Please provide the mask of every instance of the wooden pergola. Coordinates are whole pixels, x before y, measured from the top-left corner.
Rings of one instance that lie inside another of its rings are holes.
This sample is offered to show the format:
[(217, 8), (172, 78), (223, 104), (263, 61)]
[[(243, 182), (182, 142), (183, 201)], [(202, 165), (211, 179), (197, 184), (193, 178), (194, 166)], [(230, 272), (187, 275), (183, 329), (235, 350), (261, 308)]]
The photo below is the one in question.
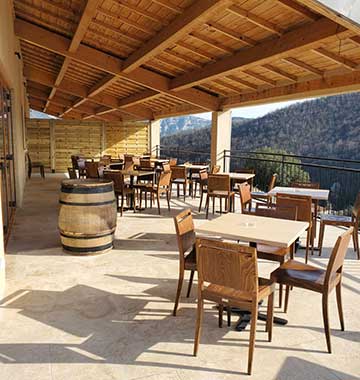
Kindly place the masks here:
[(316, 0), (75, 0), (14, 0), (15, 30), (20, 41), (30, 107), (63, 118), (113, 120), (153, 120), (171, 116), (210, 111), (220, 111), (247, 105), (360, 90), (360, 25), (331, 10)]

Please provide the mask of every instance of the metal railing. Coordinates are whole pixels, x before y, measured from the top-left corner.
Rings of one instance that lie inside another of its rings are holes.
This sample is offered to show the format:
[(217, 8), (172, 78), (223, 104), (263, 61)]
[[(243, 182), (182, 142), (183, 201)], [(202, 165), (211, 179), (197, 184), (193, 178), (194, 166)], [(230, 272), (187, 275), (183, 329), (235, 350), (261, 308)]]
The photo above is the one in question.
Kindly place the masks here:
[[(360, 190), (360, 161), (348, 159), (329, 158), (316, 156), (293, 155), (293, 154), (253, 151), (247, 151), (225, 150), (221, 156), (223, 163), (223, 167), (227, 167), (232, 171), (242, 168), (250, 168), (255, 170), (256, 175), (254, 184), (258, 189), (266, 191), (271, 176), (274, 172), (278, 174), (277, 185), (282, 186), (287, 186), (294, 182), (314, 182), (319, 183), (320, 188), (330, 190), (329, 201), (321, 203), (323, 210), (332, 213), (350, 215), (357, 194)], [(158, 146), (156, 149), (159, 157), (177, 157), (179, 162), (191, 161), (194, 162), (210, 162), (210, 152), (191, 151), (177, 146)]]

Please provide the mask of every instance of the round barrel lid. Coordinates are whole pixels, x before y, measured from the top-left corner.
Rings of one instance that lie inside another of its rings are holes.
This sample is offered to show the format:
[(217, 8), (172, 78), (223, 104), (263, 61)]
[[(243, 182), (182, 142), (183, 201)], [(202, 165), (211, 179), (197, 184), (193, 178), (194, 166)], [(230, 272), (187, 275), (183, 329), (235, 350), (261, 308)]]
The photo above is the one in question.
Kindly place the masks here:
[(112, 187), (112, 182), (111, 180), (103, 179), (66, 179), (61, 182), (62, 188), (82, 188), (101, 187), (111, 185)]

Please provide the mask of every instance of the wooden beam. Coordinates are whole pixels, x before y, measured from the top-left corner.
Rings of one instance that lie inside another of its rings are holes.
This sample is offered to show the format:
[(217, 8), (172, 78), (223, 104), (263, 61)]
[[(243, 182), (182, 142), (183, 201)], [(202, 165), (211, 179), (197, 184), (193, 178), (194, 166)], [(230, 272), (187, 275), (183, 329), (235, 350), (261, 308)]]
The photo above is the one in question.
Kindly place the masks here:
[(308, 25), (303, 25), (286, 33), (282, 36), (269, 41), (262, 42), (251, 48), (246, 48), (246, 53), (243, 48), (230, 57), (226, 57), (214, 63), (210, 63), (206, 65), (201, 69), (186, 73), (171, 80), (170, 88), (180, 90), (196, 85), (206, 80), (229, 74), (234, 71), (241, 69), (248, 69), (255, 65), (262, 65), (280, 59), (284, 58), (294, 52), (298, 52), (306, 49), (318, 47), (323, 41), (335, 35), (339, 36), (346, 30), (335, 23), (325, 18), (322, 18)]
[(213, 39), (194, 31), (195, 32), (190, 33), (189, 36), (198, 40), (201, 42), (206, 44), (216, 49), (229, 54), (233, 54), (233, 49)]
[(350, 40), (355, 43), (355, 44), (360, 45), (360, 36), (353, 36), (355, 37), (351, 37)]
[(214, 61), (215, 63), (216, 59), (212, 54), (207, 51), (203, 50), (193, 46), (190, 44), (183, 42), (179, 41), (175, 44), (178, 46), (191, 52), (192, 53), (207, 59), (207, 60)]
[(189, 33), (198, 25), (204, 22), (208, 16), (216, 11), (221, 7), (224, 8), (224, 4), (229, 4), (228, 0), (204, 0), (200, 1), (196, 1), (188, 8), (167, 26), (158, 32), (153, 38), (148, 41), (140, 48), (128, 57), (125, 61), (123, 67), (123, 71), (126, 73), (130, 72), (151, 59), (164, 50)]
[(249, 70), (244, 70), (243, 73), (254, 78), (270, 85), (274, 87), (275, 85), (276, 87), (276, 81), (273, 80), (266, 77), (262, 75)]
[(137, 84), (176, 98), (190, 104), (195, 105), (207, 111), (213, 111), (218, 109), (218, 99), (215, 97), (198, 90), (192, 89), (185, 91), (179, 91), (175, 92), (170, 90), (170, 80), (167, 78), (151, 71), (140, 67), (127, 74), (121, 71), (123, 61), (110, 55), (96, 49), (81, 44), (75, 53), (69, 53), (68, 48), (70, 43), (69, 39), (58, 34), (47, 30), (43, 28), (22, 20), (16, 18), (15, 27), (17, 36), (21, 39), (42, 48), (75, 60), (83, 64), (88, 65), (112, 75), (125, 79)]
[(320, 48), (314, 49), (312, 50), (316, 53), (324, 57), (329, 59), (334, 62), (344, 66), (351, 70), (354, 70), (359, 68), (359, 64), (344, 57), (340, 55), (336, 54), (321, 47)]
[(266, 64), (262, 66), (262, 67), (280, 76), (293, 82), (297, 82), (298, 78), (294, 75), (287, 72), (279, 68), (269, 64)]
[(313, 12), (308, 8), (304, 6), (301, 5), (293, 0), (277, 0), (280, 4), (300, 15), (308, 18), (314, 21), (321, 17), (317, 14)]
[(285, 101), (320, 96), (326, 96), (355, 91), (360, 91), (360, 69), (346, 74), (327, 76), (322, 78), (314, 79), (280, 87), (269, 89), (254, 93), (242, 94), (227, 98), (222, 104), (223, 108), (227, 109), (244, 106), (270, 103), (278, 101)]
[(238, 16), (245, 18), (252, 23), (270, 32), (278, 35), (282, 35), (285, 31), (284, 29), (279, 27), (272, 23), (248, 11), (243, 9), (236, 5), (231, 6), (227, 9), (232, 13)]
[(238, 41), (242, 42), (247, 45), (251, 46), (255, 46), (258, 42), (250, 38), (243, 34), (241, 34), (218, 23), (214, 22), (207, 22), (206, 24), (211, 28), (218, 32), (223, 34)]
[(324, 74), (324, 72), (304, 62), (294, 58), (290, 57), (286, 58), (283, 58), (283, 62), (284, 61), (298, 67), (302, 69), (318, 76), (323, 76)]
[(164, 20), (158, 15), (154, 13), (148, 11), (137, 6), (131, 4), (125, 0), (121, 0), (114, 3), (118, 5), (119, 6), (121, 6), (128, 10), (129, 10), (152, 21), (161, 25), (164, 24)]
[(150, 89), (137, 93), (136, 93), (127, 97), (123, 98), (119, 100), (119, 107), (124, 107), (137, 104), (142, 102), (146, 100), (150, 100), (160, 95), (159, 93)]
[(167, 0), (152, 0), (152, 2), (162, 6), (174, 12), (174, 13), (181, 14), (183, 11), (183, 9), (174, 4), (173, 4)]
[(227, 78), (240, 84), (243, 86), (252, 90), (257, 90), (258, 88), (259, 87), (255, 84), (242, 79), (236, 77), (232, 75), (229, 75)]

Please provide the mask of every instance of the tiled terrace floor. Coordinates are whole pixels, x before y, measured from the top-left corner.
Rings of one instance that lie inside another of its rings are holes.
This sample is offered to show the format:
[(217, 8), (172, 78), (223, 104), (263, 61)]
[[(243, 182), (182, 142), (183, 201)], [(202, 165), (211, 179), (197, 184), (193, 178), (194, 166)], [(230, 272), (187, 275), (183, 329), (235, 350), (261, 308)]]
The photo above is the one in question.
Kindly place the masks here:
[[(217, 328), (217, 311), (209, 303), (206, 308), (200, 352), (198, 358), (192, 357), (196, 301), (196, 285), (189, 299), (182, 297), (178, 317), (171, 316), (177, 280), (178, 257), (172, 217), (182, 208), (198, 204), (199, 199), (185, 204), (173, 197), (171, 212), (158, 216), (155, 210), (136, 213), (128, 212), (118, 220), (115, 248), (111, 253), (92, 257), (78, 257), (62, 254), (57, 229), (58, 196), (60, 177), (48, 175), (45, 182), (35, 175), (27, 185), (24, 207), (18, 210), (12, 236), (7, 249), (7, 284), (5, 297), (0, 306), (0, 380), (7, 380), (101, 380), (154, 379), (173, 380), (250, 378), (245, 375), (248, 349), (248, 332), (236, 332), (232, 328)], [(263, 323), (259, 321), (252, 379), (327, 379), (360, 379), (360, 316), (359, 312), (360, 290), (360, 265), (351, 246), (346, 257), (343, 291), (346, 332), (340, 332), (334, 293), (330, 303), (330, 320), (332, 328), (333, 355), (327, 353), (323, 331), (320, 295), (296, 289), (291, 294), (287, 326), (275, 326), (271, 343), (267, 342)], [(315, 265), (326, 267), (329, 251), (341, 229), (327, 230), (324, 256), (310, 259)], [(275, 265), (260, 261), (259, 266), (262, 275), (268, 275)], [(204, 213), (198, 214), (194, 209), (196, 226), (204, 222)], [(285, 316), (276, 308), (276, 315)]]

